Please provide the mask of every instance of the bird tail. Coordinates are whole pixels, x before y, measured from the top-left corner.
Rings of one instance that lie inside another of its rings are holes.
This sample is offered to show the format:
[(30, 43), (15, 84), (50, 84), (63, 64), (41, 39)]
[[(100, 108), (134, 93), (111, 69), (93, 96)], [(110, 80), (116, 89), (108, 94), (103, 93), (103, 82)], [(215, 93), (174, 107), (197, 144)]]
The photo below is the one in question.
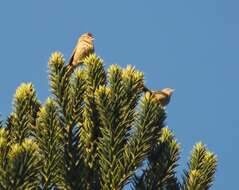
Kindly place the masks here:
[(72, 64), (70, 62), (66, 67), (67, 72), (72, 71), (74, 69)]
[(74, 67), (72, 63), (68, 63), (70, 64), (66, 65), (66, 74), (68, 77), (73, 73), (74, 69)]

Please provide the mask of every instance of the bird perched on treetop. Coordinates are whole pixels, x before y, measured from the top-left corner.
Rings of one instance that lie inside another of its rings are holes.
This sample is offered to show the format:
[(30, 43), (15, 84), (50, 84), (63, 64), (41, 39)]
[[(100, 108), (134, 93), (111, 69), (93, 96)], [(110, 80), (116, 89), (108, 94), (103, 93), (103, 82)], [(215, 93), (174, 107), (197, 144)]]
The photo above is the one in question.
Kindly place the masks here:
[(172, 95), (175, 90), (171, 88), (167, 88), (157, 91), (152, 91), (150, 90), (146, 87), (144, 87), (143, 90), (144, 92), (148, 92), (152, 94), (160, 103), (164, 108), (170, 101)]
[(93, 45), (94, 38), (92, 34), (88, 32), (89, 33), (85, 33), (79, 37), (78, 41), (74, 50), (71, 56), (68, 64), (68, 68), (71, 70), (77, 66), (84, 63), (83, 62), (84, 58), (85, 58), (89, 55), (93, 53), (94, 53), (94, 43)]

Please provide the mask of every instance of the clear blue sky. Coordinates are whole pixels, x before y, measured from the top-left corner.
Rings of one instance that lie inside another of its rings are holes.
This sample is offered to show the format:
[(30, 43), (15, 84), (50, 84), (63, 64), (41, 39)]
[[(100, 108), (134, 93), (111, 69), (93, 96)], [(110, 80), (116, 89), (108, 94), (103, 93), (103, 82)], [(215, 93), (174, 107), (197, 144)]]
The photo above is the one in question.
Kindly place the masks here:
[(239, 2), (235, 0), (205, 0), (197, 1), (181, 0), (129, 1), (125, 0), (117, 1), (62, 1), (50, 0), (32, 1), (28, 0), (22, 1), (0, 1), (0, 63), (1, 67), (0, 82), (0, 111), (4, 117), (11, 111), (13, 95), (17, 86), (22, 82), (33, 82), (37, 90), (39, 99), (43, 102), (49, 94), (47, 75), (47, 64), (48, 58), (53, 51), (59, 50), (68, 58), (79, 35), (89, 30), (94, 34), (96, 39), (95, 44), (97, 53), (104, 58), (106, 66), (115, 63), (125, 66), (130, 63), (145, 73), (146, 80), (149, 87), (154, 89), (166, 87), (173, 87), (177, 90), (168, 108), (168, 116), (167, 123), (174, 132), (178, 140), (182, 145), (182, 156), (180, 163), (184, 165), (195, 142), (202, 141), (219, 156), (219, 165), (213, 190), (237, 189), (237, 184), (239, 167), (238, 163), (239, 115), (238, 111), (239, 103), (239, 22)]

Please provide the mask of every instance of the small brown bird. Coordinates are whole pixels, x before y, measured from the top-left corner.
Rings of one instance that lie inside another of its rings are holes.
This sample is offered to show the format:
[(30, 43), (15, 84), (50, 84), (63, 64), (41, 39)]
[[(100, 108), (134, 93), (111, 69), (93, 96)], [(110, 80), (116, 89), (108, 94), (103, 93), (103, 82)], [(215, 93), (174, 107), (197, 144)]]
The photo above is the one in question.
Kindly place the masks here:
[(170, 101), (172, 95), (175, 90), (171, 88), (167, 88), (157, 91), (152, 91), (150, 90), (146, 87), (144, 87), (143, 91), (146, 92), (152, 93), (155, 97), (160, 103), (164, 108)]
[(77, 44), (71, 56), (69, 61), (68, 68), (71, 70), (81, 64), (83, 64), (83, 60), (89, 55), (93, 53), (94, 53), (94, 43), (93, 45), (94, 38), (92, 34), (90, 33), (85, 33), (79, 37)]

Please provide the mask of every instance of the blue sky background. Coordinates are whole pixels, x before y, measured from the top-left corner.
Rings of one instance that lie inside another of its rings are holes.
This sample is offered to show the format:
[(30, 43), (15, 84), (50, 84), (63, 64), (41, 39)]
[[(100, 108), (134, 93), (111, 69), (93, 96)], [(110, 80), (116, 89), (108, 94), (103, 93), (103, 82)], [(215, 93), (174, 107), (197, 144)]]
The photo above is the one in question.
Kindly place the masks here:
[[(185, 167), (191, 150), (194, 144), (199, 141), (203, 141), (208, 147), (218, 155), (219, 164), (215, 182), (211, 189), (215, 190), (236, 189), (237, 185), (239, 167), (238, 162), (239, 117), (238, 112), (239, 103), (238, 99), (239, 95), (239, 52), (239, 1), (234, 0), (203, 0), (199, 1), (179, 0), (166, 1), (161, 0), (149, 1), (136, 0), (129, 1), (125, 0), (117, 1), (62, 1), (50, 0), (32, 1), (28, 0), (22, 1), (0, 1), (0, 111), (4, 117), (11, 112), (13, 94), (18, 85), (22, 82), (33, 82), (37, 90), (39, 99), (43, 102), (49, 95), (47, 68), (47, 62), (51, 53), (56, 50), (61, 51), (68, 59), (79, 35), (90, 30), (95, 36), (96, 51), (105, 61), (106, 66), (116, 63), (123, 67), (128, 64), (132, 64), (145, 73), (147, 84), (150, 88), (156, 89), (166, 87), (174, 87), (176, 91), (168, 108), (168, 116), (167, 123), (174, 132), (178, 140), (182, 145), (182, 151), (180, 163)], [(180, 173), (183, 167), (179, 167)]]

